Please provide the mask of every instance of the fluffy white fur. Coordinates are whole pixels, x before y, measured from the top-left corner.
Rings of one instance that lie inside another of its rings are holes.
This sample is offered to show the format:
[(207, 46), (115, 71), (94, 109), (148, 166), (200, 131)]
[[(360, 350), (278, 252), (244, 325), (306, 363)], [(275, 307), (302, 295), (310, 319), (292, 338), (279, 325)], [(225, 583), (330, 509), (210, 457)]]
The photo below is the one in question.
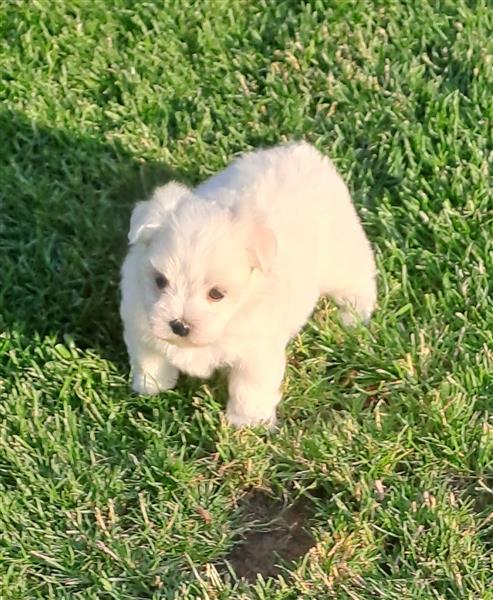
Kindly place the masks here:
[[(130, 250), (123, 265), (121, 313), (133, 376), (132, 388), (142, 394), (153, 394), (174, 387), (179, 371), (200, 377), (208, 377), (217, 367), (229, 368), (229, 398), (226, 417), (233, 425), (274, 424), (285, 366), (285, 346), (307, 321), (320, 295), (329, 295), (340, 305), (347, 323), (357, 314), (365, 321), (370, 318), (376, 299), (375, 268), (373, 254), (352, 203), (346, 186), (330, 161), (309, 144), (300, 142), (245, 154), (228, 167), (193, 190), (174, 182), (156, 189), (150, 201), (138, 203), (132, 215), (129, 234)], [(186, 338), (173, 333), (169, 323), (176, 319), (191, 329)], [(213, 300), (207, 295), (213, 287), (225, 294), (222, 300)]]

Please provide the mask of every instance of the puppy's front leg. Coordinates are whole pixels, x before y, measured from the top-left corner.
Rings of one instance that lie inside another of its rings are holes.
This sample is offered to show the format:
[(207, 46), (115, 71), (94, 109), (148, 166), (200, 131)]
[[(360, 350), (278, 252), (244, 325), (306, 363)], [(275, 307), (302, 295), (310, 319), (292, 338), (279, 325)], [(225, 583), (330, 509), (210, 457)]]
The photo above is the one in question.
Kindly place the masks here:
[(131, 342), (125, 335), (132, 369), (132, 389), (139, 394), (150, 395), (154, 395), (174, 387), (176, 383), (179, 373), (177, 368), (170, 364), (165, 355), (147, 346), (141, 342)]
[(285, 357), (284, 346), (272, 348), (256, 347), (232, 367), (229, 378), (229, 399), (226, 412), (228, 422), (234, 426), (253, 425), (263, 424), (272, 427), (276, 422), (276, 408), (281, 398), (281, 386), (285, 368)]

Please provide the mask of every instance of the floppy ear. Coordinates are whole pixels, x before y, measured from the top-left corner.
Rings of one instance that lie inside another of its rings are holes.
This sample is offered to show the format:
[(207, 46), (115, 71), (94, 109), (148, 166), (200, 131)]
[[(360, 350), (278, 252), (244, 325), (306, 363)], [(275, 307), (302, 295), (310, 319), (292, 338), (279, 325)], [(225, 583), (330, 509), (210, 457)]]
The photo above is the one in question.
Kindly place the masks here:
[(277, 254), (278, 245), (276, 236), (273, 231), (266, 222), (265, 217), (261, 214), (255, 214), (250, 223), (247, 246), (248, 251), (251, 261), (251, 266), (258, 269), (263, 272), (268, 272), (272, 266)]
[(156, 188), (150, 200), (137, 203), (131, 215), (128, 238), (130, 245), (140, 241), (148, 241), (152, 235), (153, 231), (161, 226), (175, 209), (183, 197), (191, 191), (185, 186), (176, 182), (171, 182), (163, 186)]

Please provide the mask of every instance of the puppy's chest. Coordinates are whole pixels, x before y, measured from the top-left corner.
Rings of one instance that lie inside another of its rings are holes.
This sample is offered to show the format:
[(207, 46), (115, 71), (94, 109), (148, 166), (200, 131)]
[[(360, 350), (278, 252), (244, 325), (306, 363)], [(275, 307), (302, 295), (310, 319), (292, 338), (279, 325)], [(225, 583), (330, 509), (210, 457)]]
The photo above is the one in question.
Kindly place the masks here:
[(223, 349), (206, 347), (200, 348), (182, 348), (169, 345), (166, 350), (166, 354), (169, 361), (182, 372), (195, 377), (204, 378), (210, 377), (215, 369), (226, 366), (230, 363)]

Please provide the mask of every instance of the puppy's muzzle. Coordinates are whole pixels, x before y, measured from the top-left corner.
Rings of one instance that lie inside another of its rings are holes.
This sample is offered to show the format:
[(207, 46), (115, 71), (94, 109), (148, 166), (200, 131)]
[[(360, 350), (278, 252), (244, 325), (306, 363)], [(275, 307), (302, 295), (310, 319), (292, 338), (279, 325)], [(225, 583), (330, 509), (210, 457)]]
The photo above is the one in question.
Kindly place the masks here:
[(169, 322), (169, 325), (173, 333), (181, 337), (185, 337), (189, 335), (190, 331), (190, 326), (183, 321), (178, 319), (176, 319)]

